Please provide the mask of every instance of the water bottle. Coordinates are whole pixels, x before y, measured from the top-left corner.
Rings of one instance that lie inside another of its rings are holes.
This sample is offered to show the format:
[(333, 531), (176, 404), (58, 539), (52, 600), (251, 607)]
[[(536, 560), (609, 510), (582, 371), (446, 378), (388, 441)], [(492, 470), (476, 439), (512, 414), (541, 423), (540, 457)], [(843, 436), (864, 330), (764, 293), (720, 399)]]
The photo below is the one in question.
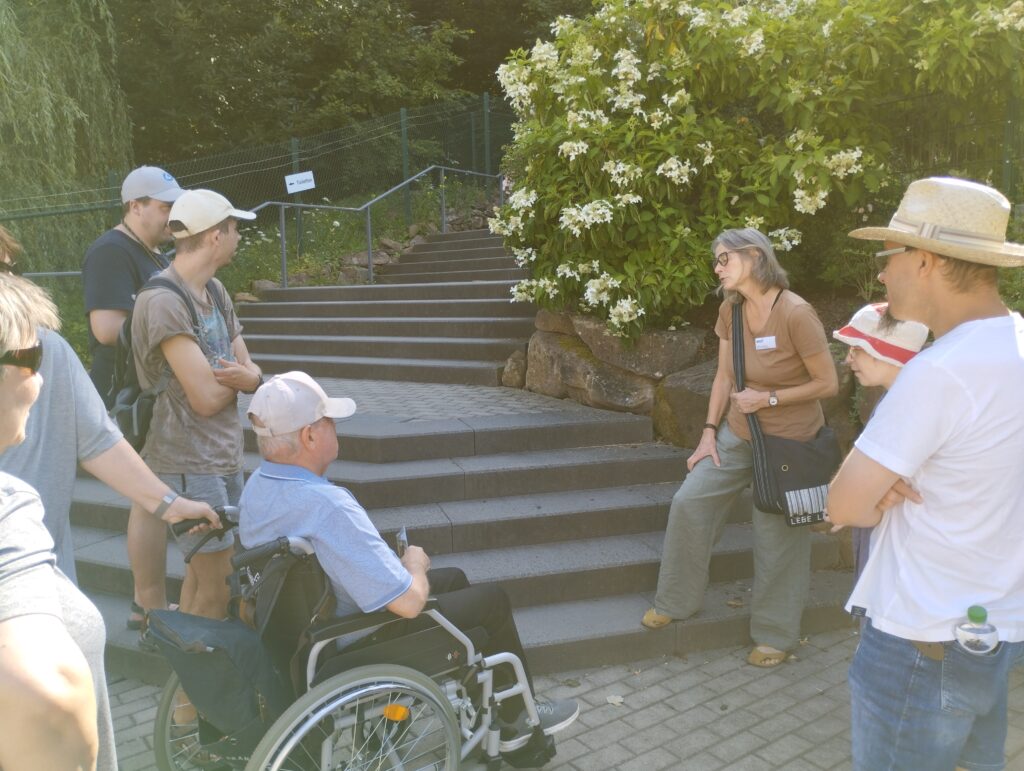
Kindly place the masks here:
[(984, 655), (993, 651), (998, 646), (998, 632), (995, 626), (987, 622), (987, 611), (983, 606), (973, 605), (968, 609), (967, 620), (962, 621), (954, 626), (954, 636), (959, 645), (967, 651), (976, 655)]

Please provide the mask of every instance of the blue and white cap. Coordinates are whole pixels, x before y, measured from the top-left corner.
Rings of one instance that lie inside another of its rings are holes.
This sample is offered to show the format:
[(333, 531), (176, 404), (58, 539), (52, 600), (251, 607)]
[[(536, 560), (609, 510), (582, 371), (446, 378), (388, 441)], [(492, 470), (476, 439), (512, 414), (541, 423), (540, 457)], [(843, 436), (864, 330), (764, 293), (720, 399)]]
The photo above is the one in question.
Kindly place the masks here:
[(121, 193), (122, 203), (144, 198), (151, 198), (168, 203), (172, 203), (185, 192), (179, 185), (174, 177), (164, 170), (153, 166), (142, 166), (129, 173), (122, 184)]

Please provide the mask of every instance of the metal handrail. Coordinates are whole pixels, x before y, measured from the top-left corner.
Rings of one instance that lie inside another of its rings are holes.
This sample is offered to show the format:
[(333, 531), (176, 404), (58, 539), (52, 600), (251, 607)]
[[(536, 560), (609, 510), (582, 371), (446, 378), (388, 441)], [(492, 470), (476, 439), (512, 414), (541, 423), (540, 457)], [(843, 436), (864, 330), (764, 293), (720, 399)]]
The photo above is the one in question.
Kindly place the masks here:
[[(310, 204), (282, 201), (266, 201), (251, 208), (251, 212), (258, 212), (269, 207), (279, 207), (279, 238), (281, 249), (281, 286), (287, 289), (287, 262), (286, 211), (291, 208), (300, 211), (309, 210), (340, 211), (354, 213), (365, 213), (366, 231), (368, 282), (374, 284), (373, 259), (373, 238), (371, 210), (372, 206), (430, 173), (437, 171), (439, 175), (440, 207), (440, 229), (442, 233), (447, 233), (447, 208), (445, 194), (445, 176), (446, 172), (494, 179), (498, 180), (499, 205), (503, 205), (505, 193), (502, 174), (489, 174), (435, 164), (421, 171), (357, 207), (344, 207), (319, 204)], [(80, 276), (82, 271), (58, 271), (25, 273), (25, 277), (61, 277)], [(173, 249), (164, 255), (174, 255)]]

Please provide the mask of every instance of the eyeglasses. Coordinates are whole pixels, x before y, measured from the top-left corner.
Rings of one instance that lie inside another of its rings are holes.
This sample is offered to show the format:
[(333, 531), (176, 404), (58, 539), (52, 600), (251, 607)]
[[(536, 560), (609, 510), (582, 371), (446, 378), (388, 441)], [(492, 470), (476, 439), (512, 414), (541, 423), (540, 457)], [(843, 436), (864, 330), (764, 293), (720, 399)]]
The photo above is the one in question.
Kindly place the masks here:
[(22, 272), (15, 262), (10, 262), (0, 259), (0, 272), (4, 272), (19, 276), (22, 275)]
[(913, 251), (916, 247), (905, 246), (901, 246), (877, 252), (874, 256), (878, 270), (883, 271), (887, 268), (890, 258), (898, 254), (905, 252)]
[(0, 356), (0, 364), (26, 368), (30, 369), (33, 374), (37, 373), (40, 367), (42, 356), (42, 343), (40, 341), (33, 347), (9, 351)]
[[(718, 255), (714, 255), (712, 259), (712, 269), (718, 266), (724, 267), (729, 263), (730, 255), (734, 254), (742, 256), (742, 251), (738, 250), (727, 250)], [(750, 247), (741, 247), (745, 249)]]

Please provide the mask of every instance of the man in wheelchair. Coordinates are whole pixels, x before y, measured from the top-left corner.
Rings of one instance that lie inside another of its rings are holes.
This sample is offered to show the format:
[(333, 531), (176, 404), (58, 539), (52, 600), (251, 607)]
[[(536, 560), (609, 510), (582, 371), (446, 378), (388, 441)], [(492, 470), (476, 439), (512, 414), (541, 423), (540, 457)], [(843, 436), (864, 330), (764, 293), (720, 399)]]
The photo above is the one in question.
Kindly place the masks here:
[[(240, 502), (239, 536), (243, 547), (250, 548), (284, 536), (308, 540), (332, 587), (338, 617), (386, 609), (404, 620), (387, 624), (376, 636), (378, 641), (418, 632), (429, 619), (419, 617), (431, 596), (441, 614), (465, 633), (482, 628), (486, 633), (478, 649), (486, 656), (504, 652), (517, 655), (526, 670), (526, 660), (506, 592), (496, 585), (471, 586), (463, 572), (456, 568), (431, 569), (429, 556), (419, 547), (410, 545), (400, 559), (386, 544), (364, 510), (350, 492), (323, 477), (329, 465), (338, 458), (338, 439), (334, 421), (354, 414), (357, 405), (349, 398), (329, 398), (319, 385), (304, 372), (291, 372), (273, 377), (258, 389), (248, 408), (263, 460), (246, 484)], [(498, 705), (501, 728), (499, 751), (506, 754), (525, 746), (532, 733), (522, 696), (511, 696)], [(579, 706), (574, 700), (534, 700), (543, 733), (549, 736), (569, 726), (579, 715)], [(496, 690), (517, 682), (512, 666), (500, 666), (493, 671)], [(526, 679), (533, 691), (527, 668)]]

